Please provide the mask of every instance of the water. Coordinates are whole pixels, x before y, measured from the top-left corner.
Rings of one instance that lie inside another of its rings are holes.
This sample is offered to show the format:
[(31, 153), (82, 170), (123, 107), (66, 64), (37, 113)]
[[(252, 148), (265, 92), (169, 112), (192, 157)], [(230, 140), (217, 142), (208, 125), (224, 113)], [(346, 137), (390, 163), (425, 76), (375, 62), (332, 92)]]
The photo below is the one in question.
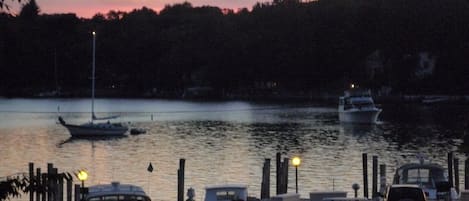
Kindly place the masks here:
[[(445, 165), (448, 151), (454, 151), (461, 161), (465, 159), (464, 151), (467, 146), (463, 139), (467, 128), (469, 107), (462, 105), (424, 106), (416, 105), (384, 105), (379, 125), (362, 125), (340, 124), (335, 105), (321, 105), (309, 103), (259, 103), (235, 101), (231, 102), (201, 102), (150, 100), (98, 99), (96, 103), (97, 116), (121, 114), (120, 121), (129, 122), (133, 126), (149, 129), (146, 134), (117, 138), (95, 139), (71, 139), (66, 129), (56, 123), (58, 108), (66, 121), (72, 123), (82, 123), (89, 120), (90, 101), (86, 99), (0, 99), (0, 177), (27, 171), (27, 163), (32, 162), (44, 170), (49, 162), (64, 172), (75, 172), (80, 169), (87, 169), (90, 176), (84, 185), (90, 185), (118, 181), (142, 186), (154, 200), (176, 201), (177, 173), (180, 158), (186, 158), (185, 177), (185, 188), (193, 187), (196, 191), (196, 200), (203, 200), (204, 187), (211, 184), (232, 183), (247, 184), (250, 196), (260, 197), (260, 187), (262, 175), (262, 166), (265, 158), (271, 158), (271, 194), (275, 195), (275, 153), (280, 152), (286, 157), (300, 156), (303, 160), (299, 170), (299, 193), (306, 198), (311, 191), (336, 190), (349, 192), (348, 196), (353, 196), (352, 183), (359, 183), (362, 187), (362, 153), (369, 153), (368, 171), (371, 175), (371, 155), (379, 156), (379, 164), (387, 164), (387, 178), (389, 182), (398, 162), (417, 161), (413, 155), (424, 154), (433, 161)], [(295, 192), (294, 167), (289, 168), (289, 192)], [(155, 169), (151, 174), (147, 170), (150, 161)], [(28, 196), (24, 195), (20, 200), (27, 200)], [(358, 195), (364, 195), (361, 189)], [(369, 183), (371, 189), (371, 176)]]

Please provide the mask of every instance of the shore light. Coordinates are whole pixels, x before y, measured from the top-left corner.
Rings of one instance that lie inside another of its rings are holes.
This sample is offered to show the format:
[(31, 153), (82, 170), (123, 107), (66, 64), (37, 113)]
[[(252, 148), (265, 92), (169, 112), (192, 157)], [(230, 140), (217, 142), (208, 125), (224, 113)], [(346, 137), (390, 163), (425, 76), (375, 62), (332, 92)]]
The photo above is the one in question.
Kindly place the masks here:
[(81, 200), (83, 201), (85, 198), (85, 194), (87, 193), (84, 185), (85, 179), (86, 181), (88, 177), (88, 173), (84, 170), (80, 170), (77, 175), (78, 179), (82, 182), (82, 185), (80, 191), (82, 195), (82, 196)]
[(301, 163), (301, 159), (300, 158), (296, 156), (297, 157), (292, 158), (292, 164), (295, 168), (295, 180), (296, 192), (298, 195), (298, 167)]

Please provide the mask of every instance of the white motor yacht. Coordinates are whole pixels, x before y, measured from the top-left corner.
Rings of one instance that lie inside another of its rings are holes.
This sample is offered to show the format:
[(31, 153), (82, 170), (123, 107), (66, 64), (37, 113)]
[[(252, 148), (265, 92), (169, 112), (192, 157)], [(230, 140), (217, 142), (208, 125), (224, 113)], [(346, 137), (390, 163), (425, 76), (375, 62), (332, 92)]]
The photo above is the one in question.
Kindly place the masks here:
[(352, 85), (351, 89), (344, 92), (344, 96), (339, 97), (339, 104), (338, 108), (339, 118), (341, 122), (354, 123), (364, 123), (373, 124), (377, 122), (378, 115), (381, 113), (382, 109), (376, 107), (372, 98), (370, 90), (365, 90), (357, 88)]

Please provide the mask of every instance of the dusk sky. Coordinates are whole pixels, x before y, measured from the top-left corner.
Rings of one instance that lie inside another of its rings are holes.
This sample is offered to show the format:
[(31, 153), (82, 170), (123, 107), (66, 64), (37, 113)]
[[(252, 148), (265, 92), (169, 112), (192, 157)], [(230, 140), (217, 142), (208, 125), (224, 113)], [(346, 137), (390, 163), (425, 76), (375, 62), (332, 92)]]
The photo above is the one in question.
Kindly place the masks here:
[[(185, 2), (183, 0), (35, 0), (40, 8), (42, 13), (52, 14), (53, 13), (75, 13), (80, 17), (90, 18), (95, 14), (99, 12), (105, 14), (111, 10), (130, 11), (137, 8), (141, 8), (144, 6), (151, 8), (157, 11), (161, 10), (165, 5)], [(250, 9), (257, 2), (266, 2), (262, 0), (187, 0), (194, 6), (199, 6), (208, 5), (223, 8), (228, 8), (236, 10), (245, 7)], [(13, 11), (16, 13), (19, 7), (18, 3), (7, 0), (6, 3), (13, 7)], [(28, 2), (25, 0), (21, 1), (24, 2)]]

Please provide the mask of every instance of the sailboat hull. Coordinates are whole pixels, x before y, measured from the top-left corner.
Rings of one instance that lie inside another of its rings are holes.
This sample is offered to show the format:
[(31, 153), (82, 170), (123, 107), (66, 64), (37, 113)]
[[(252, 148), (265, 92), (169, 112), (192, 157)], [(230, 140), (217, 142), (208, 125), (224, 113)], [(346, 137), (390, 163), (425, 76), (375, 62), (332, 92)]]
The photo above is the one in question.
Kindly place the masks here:
[(98, 124), (94, 124), (76, 125), (64, 124), (63, 126), (67, 128), (69, 132), (72, 137), (94, 137), (115, 136), (122, 136), (127, 132), (128, 128), (123, 126), (117, 126), (113, 124), (102, 123)]

